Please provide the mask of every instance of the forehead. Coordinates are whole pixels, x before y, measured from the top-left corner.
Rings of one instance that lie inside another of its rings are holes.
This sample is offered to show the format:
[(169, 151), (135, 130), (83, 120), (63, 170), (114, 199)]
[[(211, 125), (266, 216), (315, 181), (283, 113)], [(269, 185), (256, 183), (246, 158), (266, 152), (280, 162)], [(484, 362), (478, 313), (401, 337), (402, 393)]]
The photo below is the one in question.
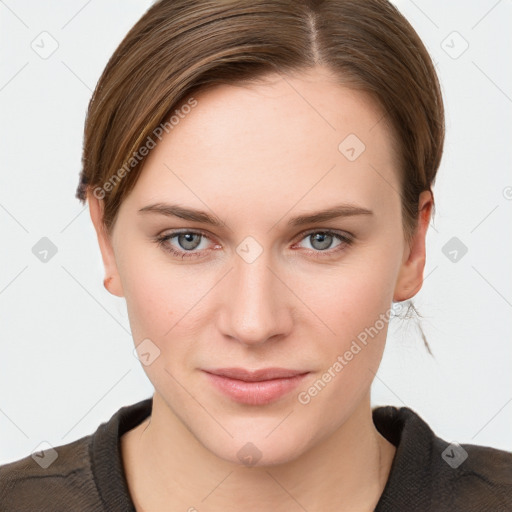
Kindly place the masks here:
[(281, 211), (283, 201), (290, 206), (304, 196), (304, 204), (337, 203), (344, 199), (350, 202), (382, 202), (386, 194), (397, 194), (398, 180), (391, 132), (377, 103), (368, 94), (338, 85), (327, 73), (304, 73), (293, 75), (268, 75), (259, 84), (221, 85), (195, 94), (196, 106), (179, 116), (179, 120), (150, 153), (130, 199), (139, 207), (151, 200), (180, 199), (203, 209), (206, 199), (223, 206), (228, 199), (234, 208), (263, 209), (276, 205)]

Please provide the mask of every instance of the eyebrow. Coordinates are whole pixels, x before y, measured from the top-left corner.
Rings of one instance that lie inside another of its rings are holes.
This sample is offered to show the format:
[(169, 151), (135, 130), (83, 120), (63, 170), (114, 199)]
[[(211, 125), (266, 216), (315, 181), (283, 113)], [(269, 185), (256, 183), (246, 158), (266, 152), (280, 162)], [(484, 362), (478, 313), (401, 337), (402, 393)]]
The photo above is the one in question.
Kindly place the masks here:
[[(139, 214), (154, 213), (170, 217), (177, 217), (186, 220), (210, 225), (218, 227), (222, 227), (225, 224), (219, 218), (204, 211), (172, 204), (162, 203), (156, 203), (142, 208), (138, 211)], [(319, 211), (301, 215), (291, 218), (286, 224), (291, 227), (296, 227), (308, 224), (326, 221), (337, 218), (347, 217), (359, 215), (373, 215), (373, 211), (365, 208), (349, 204), (341, 204), (330, 208)]]

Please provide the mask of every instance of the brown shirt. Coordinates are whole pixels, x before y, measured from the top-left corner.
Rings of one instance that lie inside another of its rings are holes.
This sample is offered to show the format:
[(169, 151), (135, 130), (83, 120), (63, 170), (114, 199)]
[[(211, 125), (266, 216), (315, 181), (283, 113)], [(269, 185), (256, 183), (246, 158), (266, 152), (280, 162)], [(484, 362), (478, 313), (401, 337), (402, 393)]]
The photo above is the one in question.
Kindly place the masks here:
[[(373, 408), (373, 421), (380, 433), (397, 448), (386, 486), (374, 512), (512, 512), (512, 452), (469, 444), (453, 445), (437, 437), (417, 413), (406, 407), (385, 406)], [(138, 425), (151, 414), (152, 398), (118, 409), (108, 422), (102, 423), (94, 433), (45, 453), (34, 454), (13, 462), (0, 466), (0, 512), (86, 511), (91, 512), (136, 512), (130, 497), (121, 459), (120, 442), (121, 435)]]

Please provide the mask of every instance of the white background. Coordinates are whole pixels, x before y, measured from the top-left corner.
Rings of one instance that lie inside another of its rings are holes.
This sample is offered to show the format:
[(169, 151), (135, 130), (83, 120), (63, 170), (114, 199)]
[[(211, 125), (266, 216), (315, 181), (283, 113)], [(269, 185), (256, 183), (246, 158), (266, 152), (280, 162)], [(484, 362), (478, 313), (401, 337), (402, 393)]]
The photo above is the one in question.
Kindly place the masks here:
[[(121, 407), (151, 396), (152, 388), (134, 354), (124, 299), (111, 296), (103, 287), (103, 265), (89, 213), (74, 196), (81, 165), (83, 125), (90, 95), (107, 61), (126, 33), (152, 3), (148, 0), (70, 1), (0, 1), (1, 45), (0, 88), (1, 119), (0, 224), (2, 239), (0, 254), (0, 464), (28, 455), (44, 440), (57, 447), (91, 433)], [(396, 0), (396, 4), (420, 34), (437, 66), (445, 99), (447, 128), (445, 152), (434, 191), (438, 211), (429, 232), (424, 286), (414, 300), (423, 316), (423, 327), (436, 358), (429, 357), (413, 322), (392, 321), (384, 358), (373, 388), (373, 405), (405, 405), (416, 410), (443, 439), (512, 450), (512, 175), (511, 171), (512, 121), (512, 2), (505, 0), (415, 0)], [(42, 31), (48, 31), (60, 46), (48, 59), (42, 59), (30, 46)], [(45, 264), (33, 255), (32, 247), (44, 236), (57, 245), (58, 253)], [(468, 253), (454, 264), (441, 249), (454, 236), (467, 245)], [(463, 40), (452, 32), (456, 31), (470, 46), (457, 59), (451, 57), (462, 49)]]

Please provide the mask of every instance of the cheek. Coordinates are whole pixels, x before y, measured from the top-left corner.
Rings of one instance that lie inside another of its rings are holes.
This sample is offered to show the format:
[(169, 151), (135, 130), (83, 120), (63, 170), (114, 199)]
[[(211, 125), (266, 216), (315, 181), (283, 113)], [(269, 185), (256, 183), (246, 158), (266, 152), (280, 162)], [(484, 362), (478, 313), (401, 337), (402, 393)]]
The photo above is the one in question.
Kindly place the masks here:
[(338, 340), (340, 346), (355, 337), (366, 328), (371, 326), (390, 308), (397, 274), (397, 254), (395, 250), (375, 247), (375, 251), (370, 248), (350, 256), (338, 268), (334, 268), (313, 286), (309, 285), (301, 291), (301, 295), (306, 303), (312, 304), (312, 309), (318, 312), (319, 316), (330, 329), (332, 337)]
[(122, 257), (118, 260), (118, 267), (121, 279), (133, 336), (136, 343), (147, 337), (163, 340), (166, 336), (172, 336), (173, 331), (179, 328), (180, 324), (176, 325), (179, 320), (184, 317), (197, 301), (199, 292), (198, 285), (201, 281), (190, 268), (184, 265), (177, 265), (167, 260), (163, 250), (147, 242), (138, 245), (121, 249), (120, 253)]
[(361, 274), (355, 273), (348, 274), (339, 279), (328, 295), (317, 296), (318, 311), (325, 322), (335, 332), (322, 337), (315, 350), (322, 353), (323, 369), (313, 376), (299, 392), (297, 398), (298, 402), (307, 408), (308, 414), (320, 417), (334, 428), (345, 418), (345, 420), (369, 390), (378, 370), (384, 349), (389, 322), (392, 290), (389, 279), (381, 270), (374, 267)]
[(138, 270), (128, 275), (123, 283), (128, 314), (134, 340), (136, 344), (143, 338), (159, 339), (163, 337), (164, 333), (172, 327), (177, 320), (177, 309), (179, 298), (175, 292), (171, 292), (170, 288), (165, 286), (164, 280), (149, 268), (148, 270)]
[[(165, 255), (155, 255), (155, 249), (150, 250), (143, 248), (138, 251), (125, 252), (122, 262), (118, 266), (121, 276), (133, 340), (136, 346), (144, 342), (152, 350), (159, 355), (151, 364), (142, 367), (153, 383), (169, 378), (164, 369), (168, 369), (174, 373), (184, 371), (198, 346), (193, 341), (201, 338), (201, 321), (209, 316), (203, 312), (208, 300), (208, 291), (214, 284), (216, 276), (211, 273), (198, 273), (194, 268), (184, 265), (177, 265), (167, 261)], [(151, 344), (143, 340), (150, 339)]]
[[(177, 329), (181, 328), (179, 321), (186, 313), (185, 306), (187, 300), (181, 290), (181, 282), (176, 286), (176, 280), (165, 274), (165, 269), (153, 264), (146, 264), (142, 258), (126, 258), (123, 267), (120, 271), (122, 277), (124, 295), (134, 344), (137, 345), (144, 340), (148, 339), (157, 346), (161, 354), (165, 353), (167, 340), (172, 338)], [(148, 371), (152, 368), (147, 365), (144, 369)], [(161, 357), (158, 362), (162, 361)]]
[(154, 265), (143, 265), (139, 264), (130, 269), (126, 266), (123, 285), (132, 335), (135, 346), (141, 346), (137, 349), (142, 368), (153, 385), (157, 389), (165, 389), (176, 385), (172, 377), (175, 373), (174, 363), (183, 366), (188, 357), (187, 353), (191, 348), (190, 337), (190, 329), (187, 329), (187, 295), (181, 291), (182, 285), (181, 281), (175, 286), (177, 280), (165, 274), (165, 268), (160, 268)]
[[(318, 286), (303, 290), (304, 302), (309, 301), (329, 330), (322, 328), (326, 336), (315, 336), (318, 341), (317, 350), (322, 352), (323, 367), (321, 372), (312, 382), (312, 394), (318, 393), (322, 398), (312, 400), (319, 406), (323, 403), (335, 403), (339, 410), (347, 410), (368, 390), (381, 361), (391, 314), (391, 304), (397, 270), (397, 251), (393, 246), (379, 243), (372, 246), (367, 247), (355, 256), (346, 259), (343, 265), (333, 270), (323, 282), (327, 284), (322, 288)], [(308, 401), (309, 392), (303, 400)]]

